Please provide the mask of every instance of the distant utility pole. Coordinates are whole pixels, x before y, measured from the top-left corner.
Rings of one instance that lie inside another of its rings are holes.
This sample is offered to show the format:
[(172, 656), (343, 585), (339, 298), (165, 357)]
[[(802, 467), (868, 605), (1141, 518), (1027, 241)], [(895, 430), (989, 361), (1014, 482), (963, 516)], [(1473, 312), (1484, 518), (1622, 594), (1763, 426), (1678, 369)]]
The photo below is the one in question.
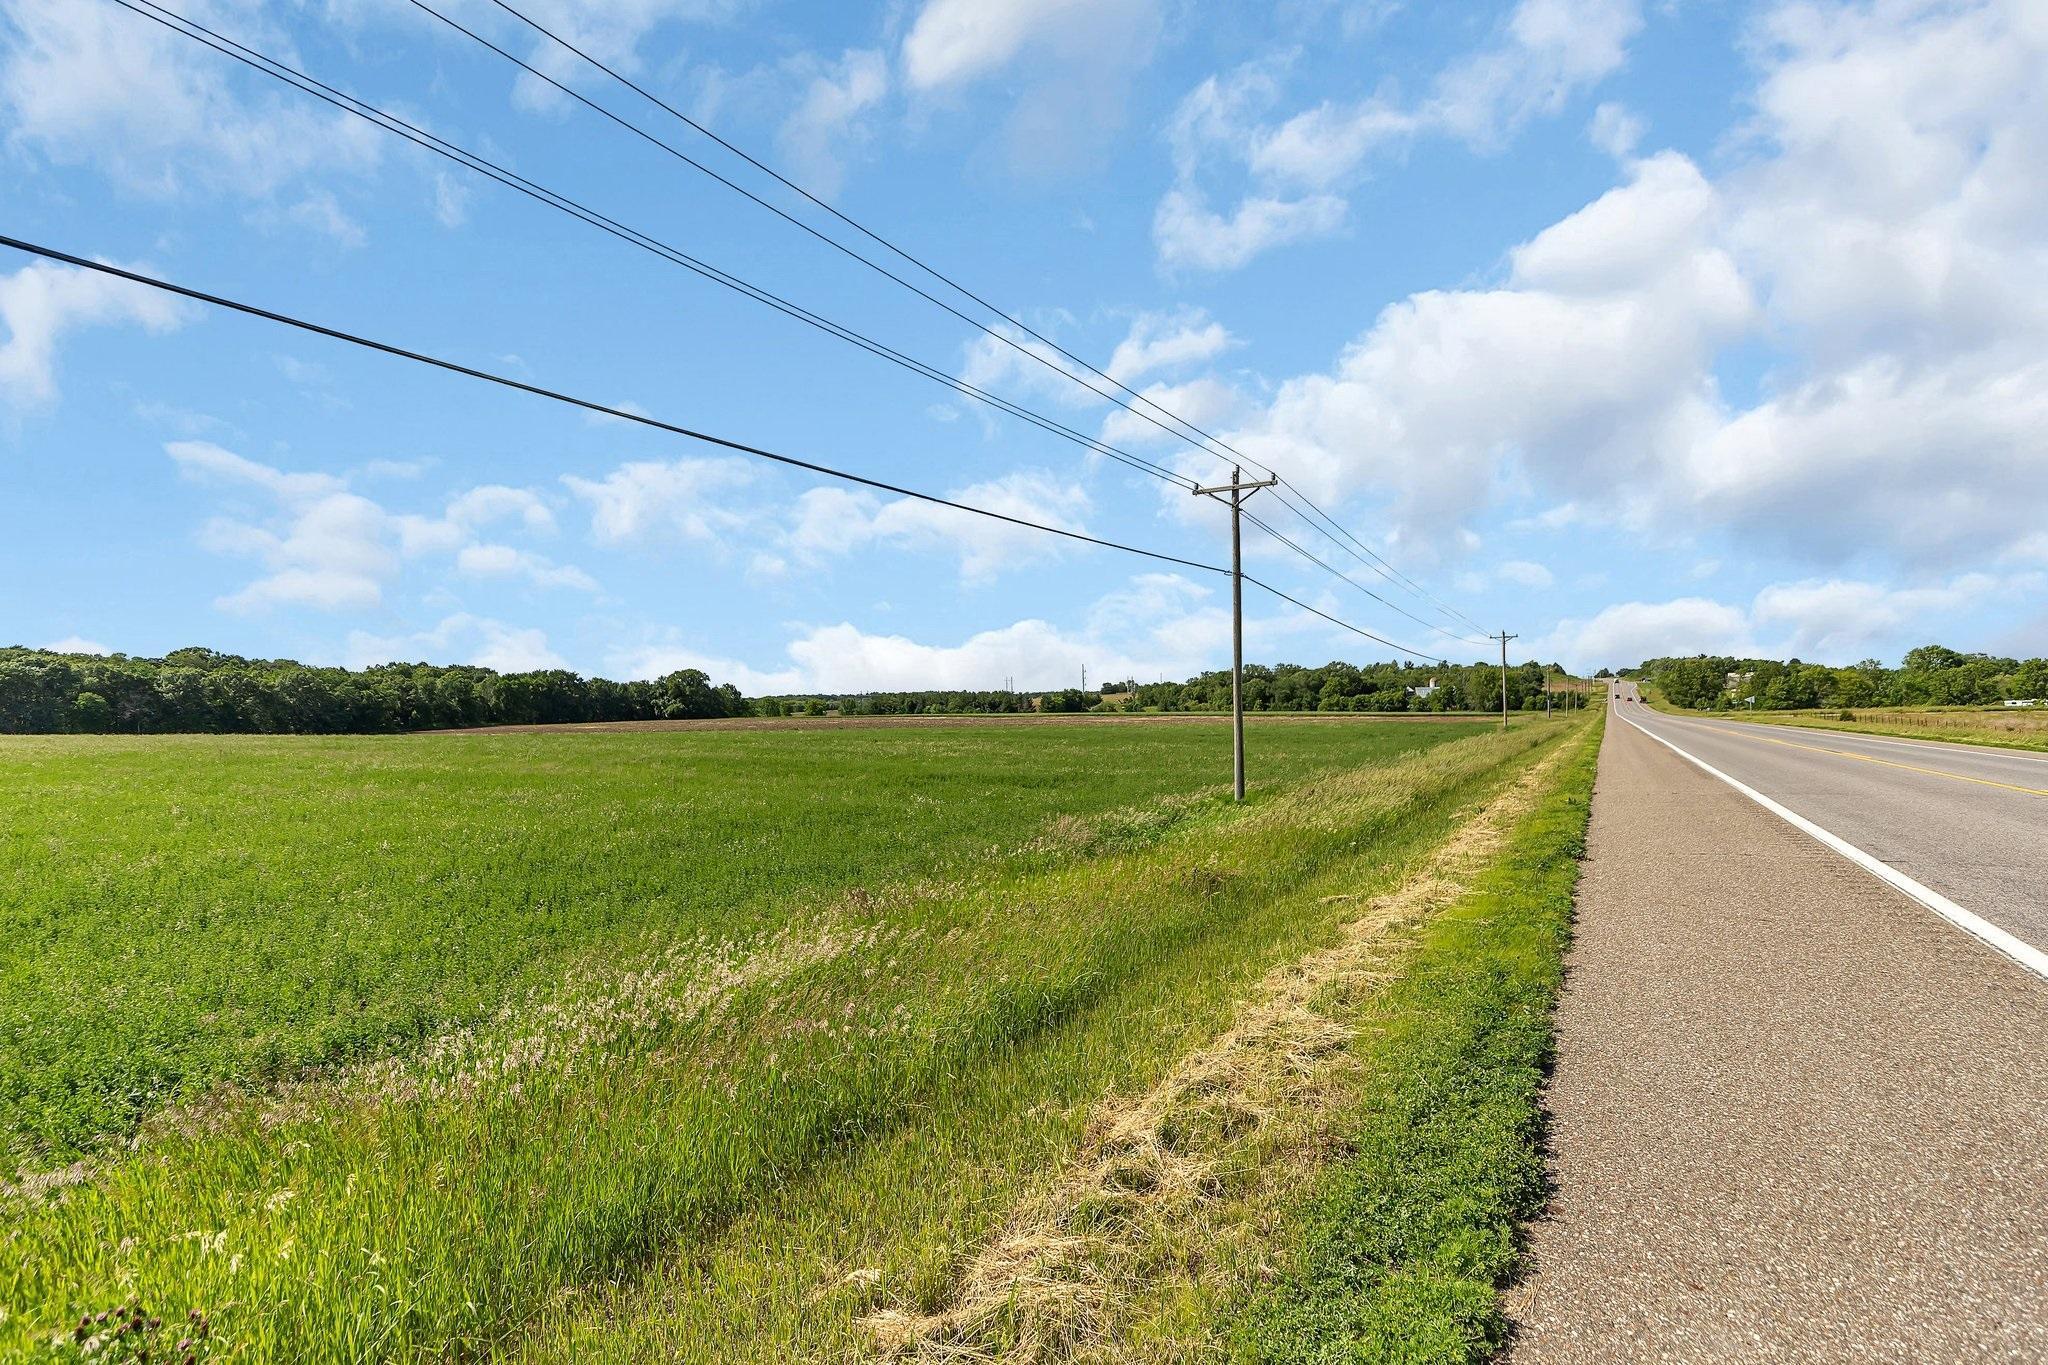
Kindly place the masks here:
[(1081, 668), (1081, 689), (1084, 693), (1087, 689), (1087, 669), (1085, 663)]
[(1551, 687), (1550, 670), (1546, 664), (1545, 669), (1544, 683), (1545, 713), (1546, 719), (1550, 719), (1552, 712)]
[(1507, 642), (1519, 636), (1503, 631), (1497, 637), (1501, 643), (1501, 701), (1503, 730), (1507, 729), (1509, 724), (1507, 676)]
[(1228, 493), (1227, 505), (1231, 508), (1233, 644), (1232, 690), (1234, 799), (1241, 804), (1245, 793), (1244, 740), (1244, 718), (1242, 696), (1242, 659), (1243, 647), (1241, 544), (1241, 508), (1246, 498), (1260, 489), (1277, 484), (1277, 476), (1249, 483), (1243, 481), (1241, 466), (1234, 465), (1231, 484), (1193, 489), (1193, 495), (1211, 497), (1222, 503)]

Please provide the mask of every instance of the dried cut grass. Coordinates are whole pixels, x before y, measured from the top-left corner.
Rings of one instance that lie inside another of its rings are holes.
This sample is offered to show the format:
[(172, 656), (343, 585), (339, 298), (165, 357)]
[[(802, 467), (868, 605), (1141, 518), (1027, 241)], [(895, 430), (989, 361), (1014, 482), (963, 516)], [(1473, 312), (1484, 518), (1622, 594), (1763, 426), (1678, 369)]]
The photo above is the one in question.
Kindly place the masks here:
[(1145, 1094), (1103, 1102), (1092, 1115), (1078, 1160), (1048, 1189), (1022, 1207), (964, 1269), (951, 1303), (935, 1313), (888, 1308), (863, 1320), (881, 1357), (926, 1362), (1048, 1362), (1125, 1358), (1118, 1345), (1130, 1306), (1149, 1292), (1200, 1281), (1228, 1260), (1219, 1239), (1254, 1237), (1260, 1221), (1241, 1206), (1296, 1188), (1331, 1155), (1330, 1113), (1343, 1097), (1358, 1028), (1351, 1018), (1404, 957), (1403, 930), (1456, 900), (1537, 800), (1564, 755), (1561, 749), (1462, 818), (1457, 831), (1397, 888), (1366, 903), (1330, 947), (1267, 973), (1222, 1035), (1187, 1057)]

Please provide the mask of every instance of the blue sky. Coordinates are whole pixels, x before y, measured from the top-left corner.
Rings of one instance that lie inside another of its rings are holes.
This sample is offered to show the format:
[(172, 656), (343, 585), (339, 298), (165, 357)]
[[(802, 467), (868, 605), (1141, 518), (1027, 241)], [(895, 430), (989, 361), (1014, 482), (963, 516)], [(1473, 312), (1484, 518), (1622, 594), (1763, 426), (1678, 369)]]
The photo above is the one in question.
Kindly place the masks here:
[[(928, 0), (871, 7), (744, 0), (532, 0), (521, 8), (1063, 346), (1284, 475), (1443, 603), (1521, 634), (1514, 651), (1588, 668), (1669, 652), (1764, 650), (1844, 663), (1926, 642), (2038, 655), (2048, 641), (2048, 20), (2038, 4), (1546, 1), (1460, 6), (1302, 0), (1262, 8), (1122, 0)], [(0, 639), (155, 654), (186, 644), (352, 665), (402, 658), (640, 676), (695, 664), (752, 692), (1178, 676), (1228, 660), (1227, 584), (1213, 576), (945, 514), (13, 255), (0, 278)], [(884, 363), (248, 71), (107, 0), (0, 0), (4, 231), (744, 441), (1202, 562), (1228, 555), (1217, 511), (1179, 490)], [(662, 240), (972, 383), (1173, 470), (1212, 481), (1223, 467), (781, 222), (405, 2), (186, 0), (173, 8)], [(828, 232), (843, 228), (482, 0), (435, 7)], [(1249, 532), (1249, 568), (1309, 603), (1428, 654), (1483, 658)], [(1386, 658), (1388, 651), (1256, 592), (1248, 600), (1248, 653), (1265, 661)], [(1267, 500), (1272, 523), (1417, 616), (1442, 622), (1437, 606), (1375, 577)]]

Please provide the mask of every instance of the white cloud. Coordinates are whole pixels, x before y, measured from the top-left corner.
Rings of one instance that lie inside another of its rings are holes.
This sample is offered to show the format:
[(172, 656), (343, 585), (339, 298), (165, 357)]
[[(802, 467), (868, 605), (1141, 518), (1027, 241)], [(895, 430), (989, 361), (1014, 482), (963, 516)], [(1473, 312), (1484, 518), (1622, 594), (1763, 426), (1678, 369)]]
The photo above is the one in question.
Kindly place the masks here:
[(730, 683), (748, 697), (791, 694), (819, 688), (807, 687), (805, 675), (794, 667), (767, 671), (758, 670), (744, 663), (671, 644), (655, 644), (615, 654), (607, 667), (622, 679), (655, 679), (683, 669), (697, 669), (707, 674), (714, 684)]
[[(1125, 678), (1184, 677), (1227, 660), (1230, 618), (1211, 587), (1171, 574), (1149, 572), (1110, 592), (1093, 606), (1080, 630), (1068, 630), (1036, 617), (977, 633), (951, 644), (926, 643), (902, 634), (874, 633), (848, 622), (804, 629), (788, 642), (782, 666), (764, 669), (697, 651), (670, 639), (618, 653), (610, 663), (628, 676), (650, 677), (680, 667), (696, 667), (751, 694), (946, 688), (994, 688), (1013, 676), (1020, 688), (1033, 690), (1078, 686), (1084, 667), (1091, 682)], [(1269, 617), (1252, 614), (1245, 623), (1251, 648), (1277, 651), (1283, 642), (1322, 638), (1324, 623), (1292, 611)]]
[(1509, 560), (1481, 569), (1472, 569), (1459, 573), (1453, 581), (1456, 590), (1461, 594), (1476, 596), (1498, 585), (1534, 590), (1548, 589), (1556, 582), (1553, 573), (1543, 564), (1525, 560)]
[(1198, 308), (1185, 308), (1171, 313), (1143, 312), (1135, 318), (1125, 338), (1116, 346), (1105, 372), (1127, 385), (1160, 371), (1173, 371), (1212, 360), (1239, 343), (1225, 327)]
[[(673, 23), (715, 23), (728, 20), (742, 8), (742, 0), (607, 0), (600, 5), (581, 0), (527, 0), (518, 7), (540, 25), (603, 62), (631, 73), (643, 69), (642, 44), (662, 26)], [(532, 66), (565, 83), (579, 73), (580, 59), (537, 34), (525, 59)], [(553, 111), (568, 104), (567, 97), (523, 71), (514, 80), (514, 100), (525, 108)]]
[(973, 83), (1003, 74), (1005, 94), (1013, 103), (1002, 133), (1006, 158), (1013, 171), (1042, 178), (1057, 175), (1101, 153), (1122, 125), (1125, 100), (1132, 77), (1149, 62), (1162, 29), (1159, 0), (925, 0), (902, 42), (901, 59), (905, 87), (929, 100), (958, 100)]
[(110, 648), (96, 641), (75, 635), (71, 635), (38, 647), (46, 651), (63, 654), (90, 655), (106, 656), (112, 653)]
[(1662, 603), (1628, 602), (1611, 605), (1589, 619), (1563, 619), (1547, 637), (1529, 642), (1531, 656), (1560, 661), (1567, 667), (1585, 672), (1600, 667), (1632, 667), (1647, 658), (1698, 654), (1755, 655), (1758, 651), (1744, 609), (1692, 596)]
[[(782, 544), (798, 561), (813, 564), (878, 544), (958, 554), (963, 582), (978, 585), (1019, 566), (1059, 555), (1062, 542), (1046, 533), (914, 498), (881, 499), (863, 490), (826, 486), (807, 490), (798, 499)], [(1042, 471), (1025, 470), (949, 492), (948, 498), (992, 511), (1074, 531), (1086, 531), (1082, 519), (1090, 505), (1085, 489)], [(775, 575), (779, 562), (756, 564), (763, 577)]]
[(920, 90), (932, 90), (976, 80), (1009, 65), (1029, 48), (1042, 45), (1063, 55), (1084, 53), (1099, 46), (1105, 33), (1122, 36), (1140, 50), (1149, 50), (1154, 24), (1152, 0), (927, 0), (902, 43), (902, 59), (908, 84)]
[(1255, 195), (1244, 198), (1227, 217), (1213, 210), (1198, 191), (1183, 187), (1170, 190), (1159, 203), (1154, 215), (1153, 234), (1161, 266), (1170, 272), (1185, 269), (1220, 271), (1239, 268), (1264, 251), (1297, 240), (1329, 235), (1341, 227), (1348, 209), (1343, 199), (1322, 193), (1292, 200)]
[(440, 516), (393, 512), (350, 490), (343, 478), (323, 473), (282, 471), (207, 442), (179, 441), (164, 448), (183, 476), (230, 491), (261, 494), (265, 504), (210, 519), (199, 534), (202, 547), (220, 555), (258, 560), (265, 574), (215, 603), (224, 610), (249, 614), (296, 606), (331, 612), (366, 610), (380, 606), (405, 563), (429, 555), (452, 554), (456, 571), (471, 578), (518, 576), (537, 586), (596, 590), (597, 585), (584, 571), (511, 546), (478, 541), (479, 528), (510, 521), (532, 534), (553, 531), (552, 515), (534, 492), (500, 485), (481, 485), (453, 496)]
[[(1164, 428), (1172, 426), (1149, 403), (1203, 430), (1215, 430), (1244, 411), (1247, 398), (1230, 383), (1210, 375), (1179, 384), (1150, 384), (1138, 390), (1145, 403), (1132, 400), (1127, 407), (1119, 407), (1106, 414), (1100, 436), (1104, 442), (1123, 447), (1144, 443), (1176, 443), (1180, 439)], [(1197, 466), (1213, 472), (1215, 464)]]
[(568, 662), (550, 648), (545, 632), (537, 628), (522, 628), (464, 612), (445, 616), (431, 629), (400, 636), (382, 636), (358, 630), (350, 633), (345, 650), (347, 667), (362, 668), (387, 662), (452, 661), (508, 672), (569, 668)]
[[(2048, 405), (2048, 181), (2030, 170), (2048, 159), (2048, 33), (2037, 6), (2006, 0), (1933, 7), (1900, 2), (1857, 6), (1778, 5), (1759, 24), (1757, 110), (1732, 169), (1713, 181), (1674, 151), (1624, 160), (1624, 183), (1508, 253), (1509, 277), (1497, 288), (1423, 292), (1389, 307), (1329, 371), (1283, 382), (1265, 413), (1228, 438), (1333, 496), (1387, 502), (1400, 537), (1417, 546), (1455, 546), (1474, 515), (1504, 487), (1554, 501), (1574, 519), (1681, 537), (1708, 526), (1826, 570), (1868, 556), (1924, 576), (2022, 557), (2048, 520), (2048, 461), (2040, 457)], [(1723, 393), (1716, 370), (1730, 346), (1765, 345), (1773, 366), (1747, 407)], [(1614, 111), (1604, 120), (1611, 150), (1624, 153), (1626, 117)]]
[(557, 564), (541, 555), (502, 544), (481, 542), (465, 546), (458, 552), (455, 561), (458, 572), (475, 578), (520, 577), (539, 587), (561, 587), (593, 592), (599, 587), (589, 574), (574, 566)]
[[(699, 650), (673, 635), (615, 652), (607, 666), (624, 677), (653, 677), (677, 668), (698, 667), (718, 681), (731, 681), (748, 695), (936, 688), (993, 689), (1012, 677), (1020, 689), (1037, 690), (1079, 686), (1084, 668), (1091, 684), (1126, 678), (1180, 678), (1227, 663), (1231, 620), (1217, 588), (1170, 573), (1142, 573), (1103, 595), (1085, 614), (1080, 628), (1065, 628), (1035, 617), (975, 633), (953, 643), (929, 643), (904, 634), (873, 632), (850, 622), (801, 628), (786, 644), (782, 662), (767, 669)], [(1253, 610), (1245, 620), (1248, 649), (1269, 657), (1300, 650), (1341, 652), (1346, 646), (1325, 622), (1293, 609), (1267, 616)]]
[(2005, 578), (1983, 573), (1966, 573), (1945, 581), (1904, 589), (1861, 580), (1817, 579), (1773, 585), (1759, 593), (1751, 609), (1756, 625), (1783, 633), (1782, 654), (1842, 662), (1863, 655), (1874, 647), (1896, 641), (1910, 629), (1930, 631), (1964, 611), (1997, 599), (2039, 594), (2043, 575), (2030, 573)]
[(1327, 102), (1293, 116), (1275, 128), (1250, 131), (1246, 159), (1254, 175), (1310, 188), (1328, 189), (1350, 179), (1368, 156), (1381, 147), (1402, 141), (1425, 126), (1417, 115), (1399, 109), (1376, 97), (1350, 105)]
[[(1101, 390), (1104, 383), (1080, 370), (1049, 345), (1005, 324), (996, 324), (989, 332), (978, 335), (968, 342), (960, 377), (963, 383), (986, 392), (1014, 398), (1019, 393), (1073, 407), (1089, 407), (1102, 401), (1098, 393), (1090, 393), (1090, 387)], [(1043, 335), (1056, 335), (1055, 327), (1069, 319), (1062, 315), (1038, 322), (1033, 329)]]
[(445, 515), (448, 521), (466, 530), (472, 530), (504, 520), (518, 520), (529, 532), (545, 534), (557, 529), (553, 513), (542, 499), (531, 490), (501, 485), (479, 485), (459, 494), (449, 502)]
[[(0, 63), (0, 107), (5, 107), (12, 140), (63, 164), (93, 163), (127, 188), (154, 195), (221, 188), (263, 199), (311, 171), (368, 171), (380, 161), (382, 133), (345, 113), (319, 114), (310, 105), (279, 96), (247, 101), (237, 93), (230, 64), (154, 22), (111, 5), (62, 0), (12, 0), (8, 8), (16, 38)], [(290, 60), (293, 56), (287, 34), (255, 8), (237, 5), (222, 21), (215, 5), (187, 6), (196, 19), (223, 22), (241, 38)]]
[(1617, 102), (1609, 101), (1598, 105), (1588, 126), (1587, 135), (1594, 146), (1620, 162), (1633, 156), (1645, 130), (1642, 119)]
[(1542, 564), (1529, 561), (1511, 560), (1500, 564), (1496, 572), (1498, 577), (1502, 581), (1526, 588), (1541, 589), (1550, 587), (1554, 582), (1554, 577), (1550, 570)]
[(723, 504), (725, 496), (754, 482), (759, 470), (740, 457), (706, 457), (660, 462), (648, 461), (624, 463), (599, 481), (564, 475), (563, 483), (591, 508), (593, 534), (601, 544), (618, 544), (658, 537), (675, 537), (703, 543), (717, 543), (746, 523), (745, 516)]
[(1808, 659), (1842, 665), (1876, 652), (1894, 656), (1917, 639), (1937, 634), (1962, 613), (1996, 602), (2040, 594), (2048, 576), (2031, 570), (2005, 576), (1976, 572), (1904, 587), (1865, 580), (1812, 579), (1768, 585), (1745, 607), (1692, 596), (1661, 603), (1631, 602), (1609, 606), (1590, 619), (1567, 619), (1531, 648), (1540, 657), (1556, 657), (1572, 667), (1631, 666), (1647, 658), (1701, 654)]
[(133, 283), (68, 266), (38, 260), (0, 279), (0, 321), (7, 333), (0, 345), (0, 391), (17, 404), (43, 404), (56, 397), (55, 364), (57, 346), (64, 333), (86, 326), (128, 323), (159, 333), (175, 329), (191, 316), (191, 310), (172, 297)]
[(360, 225), (342, 209), (336, 197), (327, 190), (316, 190), (305, 195), (282, 214), (286, 220), (330, 237), (343, 247), (354, 249), (362, 247), (367, 242), (367, 235)]
[(459, 228), (466, 223), (471, 192), (468, 186), (445, 172), (436, 172), (433, 178), (433, 197), (435, 217), (445, 227), (451, 229)]
[(804, 90), (780, 128), (777, 143), (798, 177), (812, 191), (828, 198), (837, 194), (843, 182), (846, 159), (872, 138), (867, 120), (889, 91), (888, 65), (881, 53), (871, 50), (847, 50), (837, 63), (825, 63), (807, 53), (800, 61), (799, 75)]
[[(990, 519), (920, 500), (900, 499), (883, 506), (872, 520), (876, 539), (898, 541), (915, 546), (940, 546), (959, 554), (962, 578), (970, 583), (987, 581), (1001, 571), (1061, 554), (1064, 542), (1043, 532)], [(1077, 532), (1086, 531), (1082, 520), (1091, 502), (1080, 485), (1062, 481), (1043, 471), (1025, 470), (953, 491), (950, 498), (990, 511)]]
[[(1231, 270), (1282, 244), (1333, 234), (1343, 225), (1349, 208), (1341, 193), (1360, 178), (1372, 156), (1430, 135), (1450, 136), (1489, 151), (1531, 118), (1557, 113), (1569, 98), (1618, 70), (1641, 23), (1638, 0), (1521, 0), (1495, 43), (1444, 68), (1428, 97), (1409, 107), (1384, 93), (1349, 102), (1328, 100), (1274, 123), (1268, 122), (1292, 58), (1263, 58), (1199, 83), (1181, 102), (1166, 129), (1177, 177), (1155, 212), (1153, 235), (1160, 265), (1166, 272)], [(1246, 185), (1229, 211), (1215, 210), (1201, 182), (1238, 167)], [(1624, 132), (1617, 125), (1606, 132), (1611, 146)]]
[(1636, 163), (1629, 182), (1513, 251), (1509, 282), (1489, 291), (1428, 291), (1388, 307), (1330, 372), (1283, 382), (1263, 414), (1227, 437), (1233, 446), (1282, 469), (1319, 501), (1367, 494), (1389, 500), (1394, 537), (1434, 558), (1456, 547), (1461, 523), (1487, 501), (1499, 468), (1516, 461), (1533, 475), (1538, 488), (1584, 500), (1588, 485), (1622, 502), (1660, 450), (1713, 427), (1717, 401), (1709, 365), (1719, 345), (1745, 331), (1756, 313), (1749, 289), (1731, 258), (1717, 243), (1718, 198), (1690, 161), (1670, 152)]
[(1521, 0), (1509, 20), (1502, 42), (1455, 64), (1441, 75), (1424, 111), (1427, 121), (1471, 142), (1489, 146), (1534, 116), (1556, 113), (1570, 96), (1618, 70), (1626, 60), (1627, 45), (1643, 27), (1638, 0)]
[[(765, 580), (783, 579), (794, 566), (812, 566), (877, 546), (957, 555), (963, 582), (979, 585), (1012, 568), (1060, 555), (1063, 543), (1045, 533), (917, 498), (884, 497), (863, 488), (826, 484), (804, 490), (785, 511), (773, 492), (742, 498), (757, 485), (757, 467), (740, 459), (711, 459), (625, 463), (597, 481), (568, 475), (563, 483), (590, 508), (592, 535), (600, 544), (619, 545), (681, 540), (728, 550), (748, 549), (751, 576)], [(1043, 524), (1081, 532), (1090, 497), (1079, 484), (1029, 468), (945, 492), (949, 499)]]
[[(593, 426), (606, 426), (637, 425), (627, 420), (628, 416), (646, 418), (652, 416), (651, 411), (639, 404), (628, 400), (620, 400), (605, 405), (614, 411), (609, 412), (585, 411), (582, 416), (586, 423)], [(613, 413), (629, 415), (620, 416)]]

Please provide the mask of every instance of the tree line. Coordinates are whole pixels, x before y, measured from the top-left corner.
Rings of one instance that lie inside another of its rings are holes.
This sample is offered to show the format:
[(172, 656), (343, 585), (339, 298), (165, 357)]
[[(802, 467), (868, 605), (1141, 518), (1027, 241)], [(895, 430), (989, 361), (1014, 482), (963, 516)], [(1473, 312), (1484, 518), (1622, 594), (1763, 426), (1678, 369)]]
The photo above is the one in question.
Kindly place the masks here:
[[(275, 659), (253, 659), (194, 646), (157, 658), (68, 654), (9, 646), (0, 650), (0, 733), (381, 733), (494, 725), (798, 715), (876, 715), (1219, 711), (1230, 706), (1230, 673), (1219, 669), (1179, 682), (1114, 682), (1092, 691), (929, 690), (744, 698), (732, 684), (714, 684), (702, 670), (684, 669), (653, 680), (619, 682), (556, 669), (504, 673), (483, 666), (392, 663), (354, 670)], [(1245, 705), (1255, 711), (1488, 712), (1500, 706), (1501, 671), (1497, 665), (1332, 664), (1245, 666)], [(1508, 705), (1515, 710), (1541, 710), (1546, 668), (1532, 661), (1508, 669)]]
[(378, 733), (488, 725), (722, 717), (752, 714), (752, 708), (732, 684), (714, 685), (702, 671), (687, 668), (650, 681), (617, 682), (554, 669), (503, 673), (485, 667), (394, 663), (357, 670), (310, 666), (295, 661), (250, 659), (198, 647), (178, 649), (160, 658), (63, 654), (17, 647), (0, 649), (0, 733)]
[[(1502, 671), (1498, 664), (1386, 663), (1359, 665), (1336, 661), (1319, 666), (1247, 664), (1244, 670), (1244, 705), (1251, 711), (1462, 712), (1495, 712), (1501, 707)], [(1124, 683), (1118, 689), (1128, 693), (1127, 709), (1172, 711), (1228, 709), (1232, 678), (1228, 669), (1202, 673), (1185, 682)], [(1543, 709), (1545, 688), (1569, 678), (1559, 666), (1531, 660), (1508, 668), (1505, 680), (1509, 709), (1526, 711)]]
[[(1247, 664), (1244, 671), (1244, 703), (1250, 711), (1489, 712), (1500, 709), (1501, 669), (1496, 665), (1405, 665), (1392, 663), (1359, 665), (1335, 661), (1321, 666)], [(1067, 689), (1041, 693), (1002, 691), (942, 690), (860, 693), (814, 698), (764, 698), (758, 705), (781, 704), (796, 714), (815, 702), (846, 715), (992, 714), (1020, 712), (1194, 712), (1225, 710), (1230, 706), (1231, 672), (1217, 669), (1183, 681), (1142, 683), (1132, 679), (1107, 683), (1094, 690)], [(1542, 710), (1546, 673), (1544, 664), (1533, 660), (1508, 669), (1508, 705), (1515, 710)], [(1568, 677), (1555, 663), (1547, 671), (1555, 682)]]
[(1800, 661), (1701, 655), (1647, 660), (1637, 671), (1673, 704), (1694, 709), (1758, 708), (1776, 710), (1935, 705), (1965, 706), (1998, 704), (2006, 700), (2048, 700), (2048, 658), (2017, 659), (1978, 653), (1962, 653), (1937, 644), (1911, 649), (1896, 669), (1869, 658), (1851, 667), (1839, 668)]

